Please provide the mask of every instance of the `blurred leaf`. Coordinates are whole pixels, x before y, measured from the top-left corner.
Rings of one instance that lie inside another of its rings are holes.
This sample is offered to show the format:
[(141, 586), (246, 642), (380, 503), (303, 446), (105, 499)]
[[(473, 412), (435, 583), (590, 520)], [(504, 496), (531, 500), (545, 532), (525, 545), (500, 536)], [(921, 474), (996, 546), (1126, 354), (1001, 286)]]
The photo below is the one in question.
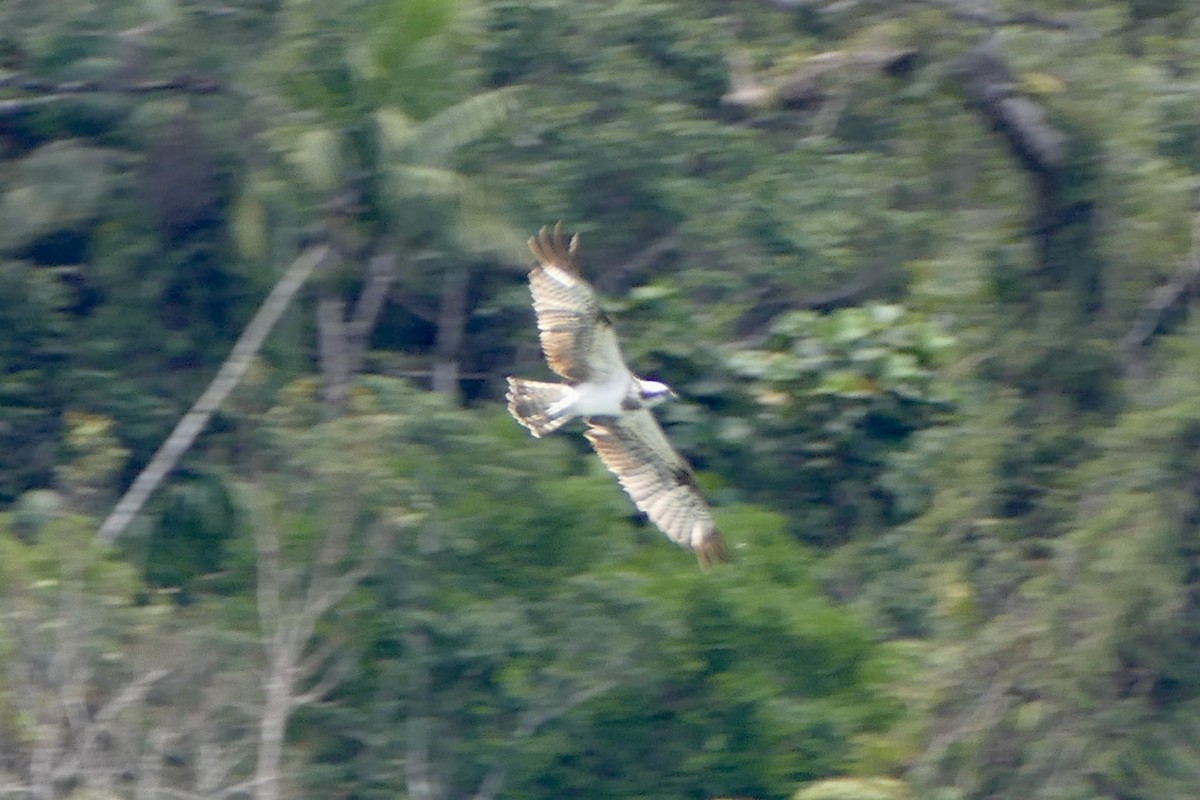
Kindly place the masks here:
[(267, 258), (269, 233), (265, 206), (251, 187), (246, 187), (239, 196), (234, 208), (231, 222), (233, 235), (240, 256), (244, 259), (254, 261), (263, 261)]
[(325, 127), (313, 127), (301, 132), (288, 154), (289, 161), (311, 188), (324, 193), (332, 192), (339, 186), (344, 174), (339, 137), (333, 130)]
[(12, 250), (27, 246), (40, 237), (59, 231), (68, 231), (84, 225), (100, 215), (104, 201), (113, 184), (111, 173), (112, 155), (109, 151), (71, 141), (59, 141), (41, 147), (17, 163), (0, 199), (0, 250)]

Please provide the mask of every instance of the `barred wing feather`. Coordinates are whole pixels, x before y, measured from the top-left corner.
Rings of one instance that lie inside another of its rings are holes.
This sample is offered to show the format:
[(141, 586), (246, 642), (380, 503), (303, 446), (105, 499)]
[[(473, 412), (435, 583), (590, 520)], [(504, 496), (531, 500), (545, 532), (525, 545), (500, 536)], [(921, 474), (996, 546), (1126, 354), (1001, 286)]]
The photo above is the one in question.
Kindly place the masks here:
[(616, 418), (589, 418), (590, 427), (585, 434), (610, 471), (614, 473), (637, 507), (667, 536), (680, 545), (694, 551), (703, 566), (729, 560), (729, 554), (689, 466), (673, 448), (650, 411), (643, 409)]
[(529, 247), (538, 261), (528, 276), (543, 352), (551, 370), (573, 383), (602, 380), (616, 370), (625, 368), (613, 326), (601, 307), (594, 289), (581, 275), (578, 258), (579, 238), (576, 234), (565, 244), (560, 222), (551, 233), (546, 227), (529, 240)]

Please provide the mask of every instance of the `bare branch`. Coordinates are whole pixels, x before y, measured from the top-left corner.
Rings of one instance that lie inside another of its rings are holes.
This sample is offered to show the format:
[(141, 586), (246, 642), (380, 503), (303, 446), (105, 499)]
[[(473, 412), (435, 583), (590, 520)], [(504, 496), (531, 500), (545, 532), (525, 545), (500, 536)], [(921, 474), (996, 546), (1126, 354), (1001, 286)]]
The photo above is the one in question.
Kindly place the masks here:
[(839, 80), (858, 79), (863, 75), (870, 73), (897, 77), (911, 70), (918, 54), (917, 50), (909, 48), (876, 48), (872, 49), (830, 51), (812, 56), (797, 68), (781, 75), (753, 75), (744, 56), (735, 53), (727, 56), (730, 71), (731, 89), (720, 101), (726, 108), (741, 115), (778, 107), (797, 108), (812, 108), (823, 104), (838, 88), (835, 83)]
[(389, 292), (396, 279), (396, 256), (390, 252), (374, 256), (369, 262), (366, 281), (354, 309), (353, 319), (347, 326), (346, 334), (348, 347), (346, 359), (348, 374), (353, 375), (359, 371), (370, 335), (378, 320)]
[(681, 240), (680, 230), (676, 228), (657, 238), (631, 256), (622, 263), (607, 269), (599, 276), (598, 285), (603, 291), (615, 291), (620, 283), (628, 284), (636, 279), (658, 259), (678, 246)]
[(169, 79), (126, 83), (99, 81), (52, 82), (20, 73), (0, 75), (0, 87), (38, 95), (72, 95), (102, 93), (145, 94), (171, 91), (197, 94), (208, 94), (224, 91), (224, 85), (209, 77), (190, 75), (180, 75)]
[(105, 545), (116, 541), (166, 475), (171, 471), (246, 372), (252, 359), (295, 295), (315, 270), (332, 255), (328, 246), (317, 246), (303, 252), (286, 270), (241, 335), (230, 354), (206, 390), (182, 419), (99, 528), (97, 539)]
[(297, 707), (312, 705), (323, 701), (347, 676), (350, 672), (351, 663), (349, 659), (345, 657), (335, 658), (339, 653), (332, 653), (328, 659), (314, 660), (312, 666), (323, 671), (321, 678), (308, 689), (293, 698), (293, 705)]
[(179, 92), (189, 94), (209, 94), (224, 91), (223, 85), (211, 79), (194, 76), (182, 76), (171, 79), (133, 83), (109, 83), (102, 81), (87, 81), (60, 83), (50, 82), (19, 74), (0, 76), (0, 88), (8, 88), (38, 95), (33, 97), (15, 98), (0, 100), (0, 119), (13, 117), (41, 106), (73, 99), (87, 94), (110, 93), (135, 95), (165, 92)]
[(171, 672), (166, 669), (160, 668), (148, 671), (128, 684), (114, 697), (106, 703), (97, 713), (94, 719), (95, 723), (102, 726), (110, 724), (117, 716), (133, 706), (142, 702), (152, 687)]

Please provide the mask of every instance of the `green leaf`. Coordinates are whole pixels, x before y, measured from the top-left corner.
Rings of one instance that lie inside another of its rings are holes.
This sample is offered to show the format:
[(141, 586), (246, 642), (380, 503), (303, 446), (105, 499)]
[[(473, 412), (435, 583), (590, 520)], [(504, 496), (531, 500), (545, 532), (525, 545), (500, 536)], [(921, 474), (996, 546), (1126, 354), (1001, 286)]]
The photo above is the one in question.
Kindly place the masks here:
[(327, 127), (312, 127), (301, 132), (297, 138), (288, 154), (288, 160), (311, 188), (323, 193), (331, 192), (339, 186), (344, 172), (340, 142), (337, 133)]
[(239, 254), (244, 260), (261, 261), (266, 259), (268, 249), (269, 235), (265, 206), (252, 187), (247, 187), (239, 196), (234, 207), (231, 220), (233, 237)]

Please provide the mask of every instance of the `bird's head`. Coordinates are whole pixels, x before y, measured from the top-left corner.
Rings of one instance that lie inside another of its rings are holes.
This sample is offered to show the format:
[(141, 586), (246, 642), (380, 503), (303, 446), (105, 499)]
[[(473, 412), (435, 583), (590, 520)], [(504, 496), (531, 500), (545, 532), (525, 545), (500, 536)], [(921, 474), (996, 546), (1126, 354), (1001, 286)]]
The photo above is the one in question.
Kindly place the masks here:
[(652, 407), (668, 400), (678, 399), (678, 395), (667, 385), (658, 381), (648, 380), (639, 381), (640, 397), (646, 407)]

